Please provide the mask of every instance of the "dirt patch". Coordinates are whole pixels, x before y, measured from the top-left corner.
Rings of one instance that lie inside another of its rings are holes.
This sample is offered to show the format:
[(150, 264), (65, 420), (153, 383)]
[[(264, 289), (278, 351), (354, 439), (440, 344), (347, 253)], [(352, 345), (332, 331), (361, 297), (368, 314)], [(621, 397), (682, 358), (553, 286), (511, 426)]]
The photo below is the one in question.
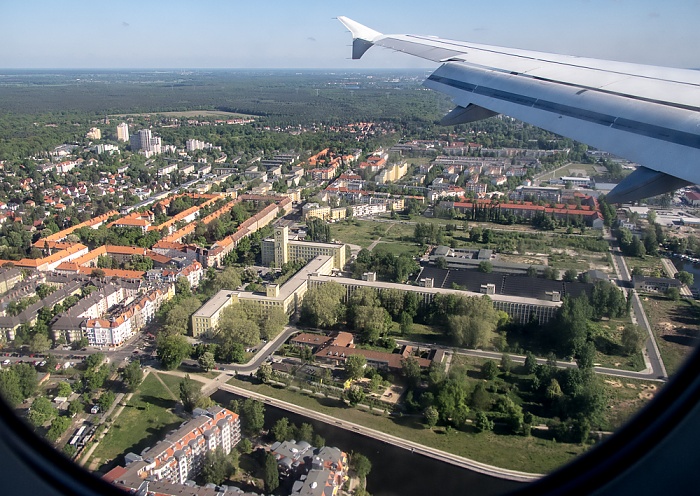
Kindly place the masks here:
[(382, 401), (394, 404), (398, 403), (399, 399), (403, 393), (404, 389), (402, 386), (396, 385), (392, 385), (383, 392), (381, 397)]
[(604, 382), (609, 385), (616, 388), (622, 388), (623, 386), (621, 382), (620, 381), (610, 380), (605, 380)]
[(672, 332), (675, 328), (675, 326), (670, 322), (658, 322), (657, 325), (661, 332), (667, 334)]

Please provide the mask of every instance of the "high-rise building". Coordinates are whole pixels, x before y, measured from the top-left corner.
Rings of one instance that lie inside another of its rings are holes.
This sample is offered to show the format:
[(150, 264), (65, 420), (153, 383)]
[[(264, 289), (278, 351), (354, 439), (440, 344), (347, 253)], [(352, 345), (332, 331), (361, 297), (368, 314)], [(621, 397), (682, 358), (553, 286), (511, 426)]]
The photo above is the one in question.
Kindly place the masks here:
[(148, 156), (155, 154), (160, 154), (162, 151), (162, 145), (161, 138), (152, 136), (151, 130), (147, 129), (138, 130), (138, 133), (130, 137), (130, 143), (132, 150), (144, 152)]
[(118, 141), (127, 142), (129, 141), (129, 133), (128, 124), (127, 124), (123, 122), (117, 126), (117, 137)]

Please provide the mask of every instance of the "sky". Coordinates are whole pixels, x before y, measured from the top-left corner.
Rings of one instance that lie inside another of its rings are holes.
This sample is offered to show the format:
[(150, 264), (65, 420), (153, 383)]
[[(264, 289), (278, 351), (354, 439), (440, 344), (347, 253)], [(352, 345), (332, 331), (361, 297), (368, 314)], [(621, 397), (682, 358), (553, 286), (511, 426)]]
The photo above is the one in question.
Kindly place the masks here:
[(700, 28), (700, 0), (403, 0), (399, 1), (337, 0), (114, 0), (110, 1), (54, 0), (5, 0), (0, 6), (0, 69), (39, 68), (312, 68), (429, 68), (436, 64), (381, 48), (373, 48), (360, 60), (350, 60), (351, 35), (334, 17), (344, 15), (383, 33), (435, 35), (446, 38), (511, 47), (673, 67), (700, 68)]

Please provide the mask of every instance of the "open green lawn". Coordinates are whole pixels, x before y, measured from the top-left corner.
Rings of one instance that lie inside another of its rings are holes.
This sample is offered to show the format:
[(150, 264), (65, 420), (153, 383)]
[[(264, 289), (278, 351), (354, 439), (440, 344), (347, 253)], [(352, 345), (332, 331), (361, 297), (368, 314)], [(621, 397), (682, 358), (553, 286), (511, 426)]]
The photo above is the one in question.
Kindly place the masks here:
[(534, 473), (548, 473), (589, 449), (587, 445), (578, 445), (555, 442), (540, 436), (540, 432), (534, 431), (532, 436), (527, 437), (523, 436), (503, 435), (487, 432), (476, 434), (438, 427), (433, 430), (427, 429), (422, 422), (422, 416), (405, 416), (394, 418), (370, 413), (349, 407), (333, 399), (312, 397), (284, 389), (262, 384), (254, 384), (236, 379), (230, 379), (229, 384), (250, 390), (342, 419), (376, 429), (380, 431), (482, 462), (510, 469)]
[(630, 273), (636, 268), (640, 269), (644, 275), (650, 276), (665, 277), (665, 274), (661, 260), (659, 257), (645, 256), (641, 258), (635, 257), (624, 257)]
[(342, 241), (346, 243), (359, 245), (363, 248), (367, 248), (370, 244), (378, 238), (382, 237), (391, 224), (378, 222), (352, 219), (348, 221), (337, 223), (331, 225), (331, 234), (334, 239)]
[(375, 246), (372, 253), (390, 253), (395, 256), (398, 256), (404, 253), (415, 257), (421, 255), (424, 250), (421, 247), (414, 243), (398, 242), (386, 242), (382, 241)]
[[(173, 412), (173, 408), (178, 404), (165, 389), (160, 381), (151, 372), (146, 378), (118, 417), (111, 426), (109, 431), (101, 441), (93, 454), (92, 459), (99, 459), (103, 469), (108, 470), (115, 464), (115, 460), (121, 462), (120, 456), (129, 452), (139, 453), (145, 448), (152, 445), (163, 437), (166, 432), (179, 425), (184, 420)], [(168, 384), (170, 377), (162, 375), (163, 380)]]
[(700, 341), (700, 303), (690, 299), (681, 299), (675, 302), (659, 294), (641, 294), (640, 297), (657, 342), (668, 374), (672, 375), (678, 369)]

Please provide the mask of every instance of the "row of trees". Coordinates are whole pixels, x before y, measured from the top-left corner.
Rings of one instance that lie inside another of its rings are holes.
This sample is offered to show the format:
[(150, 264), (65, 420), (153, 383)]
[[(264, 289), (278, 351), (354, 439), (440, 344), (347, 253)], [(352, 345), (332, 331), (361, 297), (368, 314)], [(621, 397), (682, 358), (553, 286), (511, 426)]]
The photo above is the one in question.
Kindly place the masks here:
[(405, 253), (395, 256), (388, 252), (371, 252), (363, 247), (358, 254), (355, 260), (353, 270), (353, 277), (360, 279), (365, 272), (376, 272), (379, 278), (386, 281), (403, 283), (407, 281), (411, 275), (415, 274), (421, 269), (413, 257)]
[(345, 288), (337, 283), (332, 282), (308, 289), (301, 307), (301, 321), (313, 327), (329, 328), (344, 322), (359, 334), (361, 341), (372, 344), (387, 336), (394, 322), (398, 323), (402, 334), (409, 334), (415, 319), (419, 314), (423, 320), (446, 330), (455, 345), (474, 348), (490, 345), (498, 327), (510, 322), (507, 314), (495, 310), (492, 301), (487, 296), (479, 297), (469, 297), (450, 294), (437, 294), (427, 308), (421, 303), (416, 293), (389, 289), (380, 292), (371, 287), (362, 287), (353, 291), (344, 305)]

